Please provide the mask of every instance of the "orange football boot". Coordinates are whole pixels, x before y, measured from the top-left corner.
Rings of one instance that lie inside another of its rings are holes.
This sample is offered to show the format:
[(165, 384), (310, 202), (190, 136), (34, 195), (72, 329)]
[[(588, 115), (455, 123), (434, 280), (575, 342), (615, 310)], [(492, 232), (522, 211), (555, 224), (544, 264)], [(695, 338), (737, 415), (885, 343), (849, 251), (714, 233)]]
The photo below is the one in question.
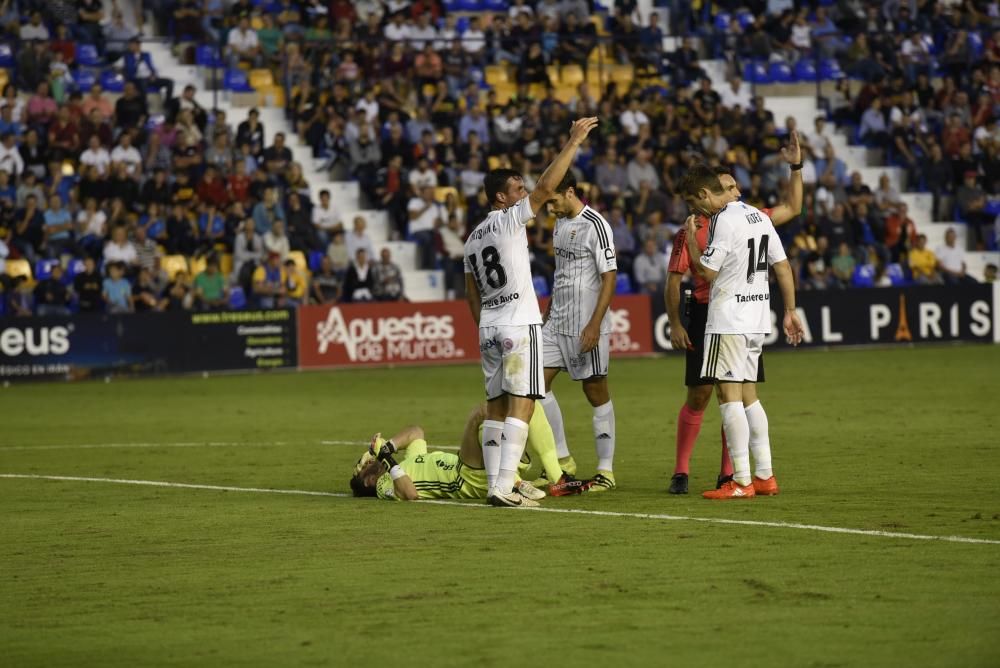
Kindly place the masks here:
[(733, 480), (729, 480), (718, 489), (703, 492), (703, 498), (717, 500), (742, 499), (753, 498), (755, 495), (754, 484), (743, 486)]
[(753, 479), (752, 485), (756, 495), (771, 496), (779, 494), (779, 489), (775, 478), (773, 475), (767, 479), (761, 479), (755, 476)]

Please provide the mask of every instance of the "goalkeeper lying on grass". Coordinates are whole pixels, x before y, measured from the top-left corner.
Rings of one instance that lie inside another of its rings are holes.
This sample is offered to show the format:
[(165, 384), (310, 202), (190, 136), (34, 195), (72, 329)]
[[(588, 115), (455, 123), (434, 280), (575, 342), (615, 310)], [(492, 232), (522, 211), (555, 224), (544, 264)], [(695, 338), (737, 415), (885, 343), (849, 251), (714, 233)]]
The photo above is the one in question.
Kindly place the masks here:
[[(409, 500), (444, 498), (467, 499), (486, 499), (488, 489), (481, 448), (482, 424), (485, 418), (485, 404), (479, 404), (467, 419), (458, 455), (439, 451), (428, 452), (423, 430), (420, 426), (408, 426), (388, 440), (382, 439), (380, 433), (374, 436), (368, 450), (357, 463), (350, 485), (355, 497), (374, 496), (382, 499)], [(522, 474), (529, 466), (533, 456), (540, 461), (548, 479), (559, 481), (549, 486), (549, 495), (556, 496), (576, 494), (589, 490), (590, 482), (577, 480), (560, 469), (552, 430), (542, 410), (536, 410), (530, 422), (526, 452), (521, 465)], [(518, 480), (515, 490), (524, 497), (523, 506), (535, 506), (545, 494), (526, 481)]]

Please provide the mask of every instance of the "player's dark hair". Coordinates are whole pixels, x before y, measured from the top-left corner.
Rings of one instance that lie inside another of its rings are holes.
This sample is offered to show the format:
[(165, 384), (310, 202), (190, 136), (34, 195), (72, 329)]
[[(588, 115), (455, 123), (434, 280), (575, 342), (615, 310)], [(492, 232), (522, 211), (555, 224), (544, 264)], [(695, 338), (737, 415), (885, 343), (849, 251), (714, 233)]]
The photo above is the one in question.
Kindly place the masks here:
[(718, 176), (727, 175), (732, 176), (732, 170), (724, 165), (718, 165), (712, 168)]
[(374, 486), (367, 486), (361, 478), (359, 473), (350, 478), (350, 487), (354, 497), (376, 497), (376, 490)]
[(507, 184), (510, 179), (519, 179), (523, 178), (521, 174), (515, 170), (506, 168), (499, 168), (488, 171), (484, 179), (484, 187), (486, 196), (491, 205), (495, 200), (497, 193), (505, 192)]
[(574, 174), (569, 169), (555, 189), (556, 193), (564, 194), (569, 188), (574, 188), (575, 191), (577, 187), (577, 181)]
[(714, 168), (705, 163), (699, 163), (689, 168), (682, 181), (681, 188), (681, 192), (685, 195), (693, 197), (697, 195), (700, 190), (706, 189), (713, 193), (720, 194), (724, 192), (719, 177)]

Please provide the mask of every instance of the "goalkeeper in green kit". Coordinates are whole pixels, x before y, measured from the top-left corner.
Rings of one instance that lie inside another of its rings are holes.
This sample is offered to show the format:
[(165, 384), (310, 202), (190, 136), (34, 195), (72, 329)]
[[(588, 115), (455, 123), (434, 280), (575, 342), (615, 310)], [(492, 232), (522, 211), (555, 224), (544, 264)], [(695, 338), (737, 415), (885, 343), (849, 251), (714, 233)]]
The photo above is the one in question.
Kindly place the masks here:
[[(377, 434), (373, 437), (368, 449), (357, 463), (350, 484), (354, 497), (375, 496), (382, 499), (408, 501), (423, 499), (486, 499), (488, 488), (481, 447), (482, 424), (485, 418), (485, 404), (479, 404), (467, 419), (458, 454), (437, 451), (429, 452), (422, 427), (408, 426), (387, 440)], [(563, 474), (559, 466), (553, 433), (543, 411), (536, 411), (529, 425), (526, 454), (521, 463), (522, 474), (530, 465), (532, 456), (537, 457), (548, 475), (558, 475), (558, 483), (549, 485), (549, 496), (563, 496), (581, 493), (589, 489), (590, 481), (577, 480)], [(522, 507), (533, 507), (546, 495), (525, 480), (518, 480), (513, 490), (524, 497)]]

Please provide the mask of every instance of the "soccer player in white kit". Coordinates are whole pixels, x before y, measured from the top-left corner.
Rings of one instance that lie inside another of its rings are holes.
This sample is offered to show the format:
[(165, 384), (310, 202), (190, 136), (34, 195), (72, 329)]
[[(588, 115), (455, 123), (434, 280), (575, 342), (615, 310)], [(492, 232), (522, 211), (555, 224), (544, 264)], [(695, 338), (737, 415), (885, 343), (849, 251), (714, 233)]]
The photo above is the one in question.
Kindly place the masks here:
[(583, 203), (577, 196), (575, 176), (568, 172), (547, 205), (557, 219), (553, 235), (555, 262), (554, 284), (542, 332), (546, 397), (540, 402), (553, 429), (560, 464), (568, 475), (574, 475), (576, 467), (567, 446), (560, 407), (551, 389), (553, 380), (561, 370), (566, 370), (574, 381), (581, 381), (583, 391), (593, 408), (592, 424), (598, 461), (597, 472), (588, 488), (589, 492), (614, 489), (613, 461), (615, 445), (615, 418), (607, 381), (609, 364), (611, 327), (609, 307), (616, 288), (617, 265), (611, 227), (600, 213)]
[(524, 449), (535, 400), (543, 398), (544, 386), (542, 355), (541, 314), (533, 287), (527, 238), (525, 226), (551, 197), (572, 163), (580, 146), (598, 122), (596, 117), (578, 119), (573, 123), (567, 143), (538, 180), (535, 190), (529, 196), (520, 173), (507, 169), (491, 170), (484, 179), (485, 193), (492, 206), (490, 213), (470, 234), (466, 242), (464, 264), (467, 299), (479, 332), (481, 358), (487, 397), (487, 418), (483, 425), (483, 459), (489, 487), (487, 502), (495, 506), (520, 506), (537, 505), (513, 490), (518, 465)]
[[(770, 218), (755, 207), (733, 200), (710, 165), (699, 164), (691, 168), (685, 176), (681, 189), (690, 205), (696, 212), (711, 216), (707, 248), (701, 253), (696, 240), (696, 215), (689, 216), (686, 222), (691, 268), (711, 284), (703, 363), (701, 376), (715, 380), (721, 396), (720, 409), (734, 471), (732, 479), (717, 489), (704, 492), (703, 497), (711, 499), (753, 498), (756, 494), (777, 493), (777, 485), (772, 469), (767, 417), (756, 393), (757, 366), (764, 339), (770, 331), (768, 268), (773, 267), (785, 307), (783, 329), (791, 345), (801, 343), (804, 330), (795, 310), (795, 291), (792, 270)], [(757, 467), (752, 477), (750, 469), (750, 452)]]

